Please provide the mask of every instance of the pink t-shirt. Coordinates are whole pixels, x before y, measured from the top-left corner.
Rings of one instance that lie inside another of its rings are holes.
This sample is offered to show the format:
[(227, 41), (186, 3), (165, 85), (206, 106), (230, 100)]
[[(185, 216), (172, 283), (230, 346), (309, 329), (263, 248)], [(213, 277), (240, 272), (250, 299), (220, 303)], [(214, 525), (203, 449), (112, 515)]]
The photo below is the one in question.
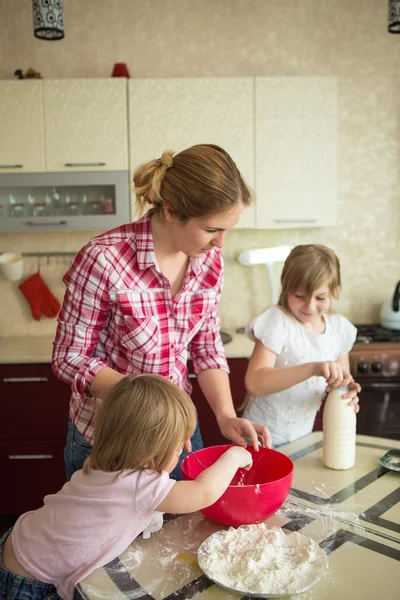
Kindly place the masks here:
[(66, 600), (73, 599), (75, 585), (97, 568), (106, 564), (123, 552), (139, 534), (143, 532), (149, 524), (156, 508), (167, 495), (175, 483), (166, 472), (158, 473), (151, 470), (113, 473), (93, 470), (88, 475), (79, 469), (57, 494), (44, 497), (44, 506), (37, 510), (23, 514), (16, 523), (11, 535), (15, 555), (22, 566), (38, 580), (54, 584), (59, 595)]

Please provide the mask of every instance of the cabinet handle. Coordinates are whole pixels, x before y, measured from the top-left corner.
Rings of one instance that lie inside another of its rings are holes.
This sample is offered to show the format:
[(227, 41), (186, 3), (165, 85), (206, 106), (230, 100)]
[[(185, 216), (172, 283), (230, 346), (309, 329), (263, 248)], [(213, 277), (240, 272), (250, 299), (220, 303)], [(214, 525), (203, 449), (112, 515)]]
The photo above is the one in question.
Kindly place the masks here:
[(189, 379), (196, 379), (196, 375), (192, 373), (189, 373), (188, 375)]
[(11, 460), (37, 460), (52, 459), (54, 455), (48, 454), (17, 454), (13, 455), (9, 455), (8, 458)]
[(278, 223), (316, 223), (317, 221), (317, 219), (273, 219), (273, 222)]
[(48, 382), (48, 378), (46, 377), (10, 377), (6, 378), (3, 378), (3, 383), (25, 383), (30, 382), (28, 383), (35, 382)]
[(21, 164), (13, 164), (9, 165), (5, 164), (1, 164), (0, 167), (2, 169), (19, 168), (23, 168), (23, 165)]
[(106, 163), (104, 162), (95, 162), (93, 163), (65, 163), (64, 166), (67, 167), (88, 167), (95, 166), (99, 167), (102, 166), (106, 166)]
[(29, 221), (25, 222), (25, 225), (29, 226), (38, 227), (42, 227), (62, 225), (63, 226), (68, 225), (68, 221), (62, 220), (60, 221), (43, 222), (39, 222)]

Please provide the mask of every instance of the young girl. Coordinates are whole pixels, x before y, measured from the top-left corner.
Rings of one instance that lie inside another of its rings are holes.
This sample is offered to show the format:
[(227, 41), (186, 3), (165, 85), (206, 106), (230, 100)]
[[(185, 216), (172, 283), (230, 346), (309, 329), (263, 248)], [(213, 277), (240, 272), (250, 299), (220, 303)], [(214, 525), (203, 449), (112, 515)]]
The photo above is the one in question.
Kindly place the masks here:
[(272, 306), (251, 322), (247, 330), (248, 335), (256, 344), (246, 372), (246, 388), (250, 397), (243, 416), (268, 426), (275, 446), (295, 440), (310, 433), (324, 394), (332, 388), (348, 386), (348, 392), (342, 396), (354, 407), (355, 413), (359, 410), (357, 394), (362, 390), (350, 374), (348, 353), (352, 347), (356, 336), (356, 328), (344, 317), (330, 312), (332, 298), (337, 298), (341, 283), (339, 261), (333, 250), (321, 245), (300, 245), (293, 249), (286, 260), (281, 277), (282, 290), (277, 306)]
[(213, 503), (222, 495), (239, 467), (251, 468), (251, 454), (241, 447), (232, 447), (213, 465), (200, 474), (195, 481), (176, 482), (168, 477), (176, 465), (184, 443), (190, 438), (196, 425), (196, 414), (190, 398), (174, 384), (158, 375), (140, 375), (136, 377), (125, 377), (108, 394), (100, 408), (95, 428), (95, 440), (92, 451), (82, 470), (78, 470), (57, 494), (45, 496), (43, 508), (23, 514), (16, 523), (14, 528), (6, 533), (0, 541), (0, 595), (4, 595), (6, 600), (73, 599), (75, 585), (97, 568), (116, 558), (141, 533), (147, 530), (155, 531), (162, 526), (162, 516), (159, 512), (186, 513), (201, 509)]

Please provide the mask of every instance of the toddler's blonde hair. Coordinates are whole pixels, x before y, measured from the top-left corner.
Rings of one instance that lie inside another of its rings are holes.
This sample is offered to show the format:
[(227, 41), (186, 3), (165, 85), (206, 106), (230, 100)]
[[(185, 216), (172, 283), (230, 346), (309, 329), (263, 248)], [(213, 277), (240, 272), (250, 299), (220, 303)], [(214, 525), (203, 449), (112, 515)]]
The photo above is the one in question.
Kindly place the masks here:
[(193, 434), (196, 424), (196, 411), (189, 396), (166, 378), (151, 374), (125, 377), (110, 390), (100, 407), (96, 422), (93, 448), (83, 467), (85, 474), (91, 469), (113, 472), (123, 470), (135, 470), (148, 468), (160, 472), (168, 465), (176, 449)]
[(307, 296), (311, 296), (316, 290), (324, 285), (328, 286), (331, 296), (337, 299), (341, 284), (340, 265), (339, 260), (335, 253), (329, 248), (323, 245), (314, 244), (300, 245), (293, 248), (285, 261), (281, 276), (281, 293), (277, 304), (289, 311), (288, 301), (288, 297), (301, 289)]

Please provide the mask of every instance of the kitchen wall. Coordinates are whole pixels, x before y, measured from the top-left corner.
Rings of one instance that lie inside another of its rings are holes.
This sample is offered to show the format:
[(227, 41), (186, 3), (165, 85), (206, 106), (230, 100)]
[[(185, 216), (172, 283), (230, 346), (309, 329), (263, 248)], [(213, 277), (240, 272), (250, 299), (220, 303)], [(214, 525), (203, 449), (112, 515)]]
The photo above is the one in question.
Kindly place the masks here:
[[(391, 293), (400, 277), (400, 188), (399, 184), (400, 150), (400, 36), (387, 33), (387, 0), (302, 0), (287, 2), (280, 0), (118, 0), (68, 0), (65, 4), (65, 39), (57, 42), (40, 41), (33, 37), (31, 3), (24, 0), (0, 0), (0, 78), (11, 78), (15, 69), (33, 67), (47, 78), (103, 77), (110, 76), (114, 62), (126, 62), (133, 77), (245, 76), (266, 75), (330, 75), (339, 77), (339, 226), (335, 228), (269, 231), (236, 230), (230, 233), (225, 246), (226, 282), (220, 311), (223, 328), (242, 326), (269, 303), (264, 267), (247, 268), (238, 264), (237, 256), (243, 249), (285, 243), (293, 244), (315, 242), (330, 245), (339, 254), (343, 272), (343, 290), (337, 308), (355, 322), (373, 322), (378, 319), (380, 303)], [(52, 334), (56, 325), (53, 320), (32, 321), (27, 304), (14, 284), (0, 280), (1, 315), (0, 336)], [(60, 234), (0, 235), (0, 251), (77, 250), (92, 233)], [(64, 294), (60, 277), (68, 265), (42, 259), (41, 274), (59, 298)], [(38, 265), (35, 258), (26, 261), (26, 275), (33, 273)], [(324, 202), (323, 187), (320, 202)]]

